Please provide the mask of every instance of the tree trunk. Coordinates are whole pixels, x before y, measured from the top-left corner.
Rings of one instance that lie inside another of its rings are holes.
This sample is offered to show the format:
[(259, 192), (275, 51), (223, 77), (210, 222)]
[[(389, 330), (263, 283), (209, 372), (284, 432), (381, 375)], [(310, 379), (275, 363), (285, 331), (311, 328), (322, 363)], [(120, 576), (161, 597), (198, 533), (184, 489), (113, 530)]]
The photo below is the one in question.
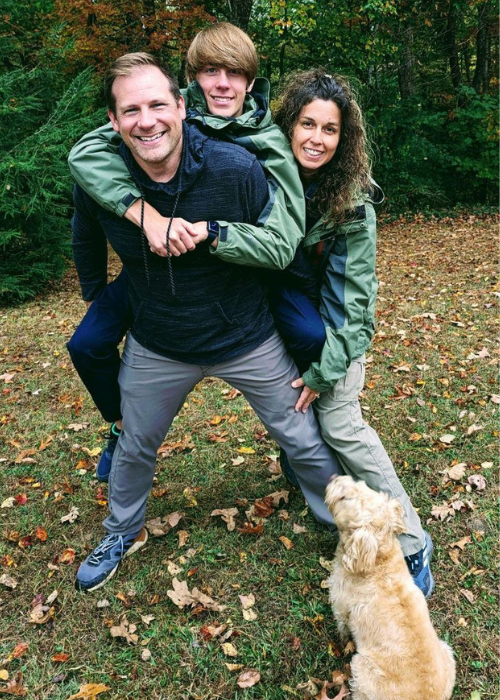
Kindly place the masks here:
[(448, 55), (452, 84), (456, 91), (461, 86), (461, 74), (458, 53), (456, 38), (457, 16), (457, 11), (453, 1), (451, 0), (450, 3), (447, 18), (447, 22), (445, 38), (446, 50)]
[(401, 98), (405, 99), (414, 95), (416, 91), (415, 84), (415, 58), (413, 50), (413, 31), (411, 26), (407, 25), (402, 25), (398, 32), (398, 38), (400, 42), (401, 50), (401, 58), (398, 67), (398, 81)]
[(241, 28), (243, 31), (247, 31), (253, 5), (253, 0), (228, 0), (229, 14), (229, 21)]
[(478, 5), (478, 28), (476, 40), (476, 66), (473, 79), (473, 86), (476, 92), (483, 93), (487, 91), (489, 82), (488, 77), (488, 42), (488, 37), (490, 6), (490, 0), (486, 0)]
[(143, 0), (142, 5), (143, 6), (142, 21), (145, 33), (148, 38), (151, 36), (155, 29), (156, 19), (156, 15), (155, 0)]

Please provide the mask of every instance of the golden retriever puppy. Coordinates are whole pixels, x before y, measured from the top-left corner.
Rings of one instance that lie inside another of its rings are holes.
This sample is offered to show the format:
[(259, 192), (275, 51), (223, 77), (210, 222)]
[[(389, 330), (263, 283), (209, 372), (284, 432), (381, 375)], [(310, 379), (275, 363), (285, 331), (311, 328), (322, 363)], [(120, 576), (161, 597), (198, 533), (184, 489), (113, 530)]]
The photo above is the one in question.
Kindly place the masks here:
[(363, 481), (356, 482), (349, 476), (340, 476), (332, 479), (327, 488), (325, 501), (335, 519), (340, 538), (329, 583), (330, 600), (343, 642), (353, 639), (357, 652), (352, 659), (351, 700), (450, 700), (455, 680), (455, 663), (451, 648), (438, 638), (432, 625), (424, 596), (414, 583), (407, 567), (396, 535), (405, 531), (402, 506), (386, 494), (373, 491)]

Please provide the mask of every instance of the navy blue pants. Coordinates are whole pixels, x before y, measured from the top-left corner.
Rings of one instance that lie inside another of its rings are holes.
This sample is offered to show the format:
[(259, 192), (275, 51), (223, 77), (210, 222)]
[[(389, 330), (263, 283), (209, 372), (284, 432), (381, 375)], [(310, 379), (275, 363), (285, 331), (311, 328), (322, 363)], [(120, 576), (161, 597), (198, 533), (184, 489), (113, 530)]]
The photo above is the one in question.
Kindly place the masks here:
[[(118, 376), (120, 365), (120, 355), (118, 347), (132, 321), (127, 290), (126, 275), (123, 271), (117, 278), (103, 289), (93, 302), (67, 345), (70, 356), (77, 371), (104, 420), (111, 423), (121, 418)], [(302, 374), (311, 363), (319, 359), (326, 337), (324, 325), (316, 308), (303, 292), (292, 288), (282, 288), (273, 292), (270, 303), (277, 329)]]
[(130, 325), (132, 320), (128, 294), (126, 274), (123, 270), (116, 279), (105, 287), (93, 301), (86, 314), (67, 345), (74, 366), (105, 421), (111, 422), (121, 419), (120, 396), (118, 377), (120, 365), (120, 355), (118, 347)]

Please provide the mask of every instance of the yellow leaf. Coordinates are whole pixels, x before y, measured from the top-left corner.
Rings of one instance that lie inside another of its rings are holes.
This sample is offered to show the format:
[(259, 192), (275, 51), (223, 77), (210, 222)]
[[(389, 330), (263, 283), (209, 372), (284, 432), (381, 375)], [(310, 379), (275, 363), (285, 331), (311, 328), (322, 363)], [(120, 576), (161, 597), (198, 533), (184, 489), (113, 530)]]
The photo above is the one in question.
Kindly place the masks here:
[(237, 449), (237, 452), (243, 454), (255, 454), (255, 450), (251, 447), (242, 447)]
[(100, 694), (109, 690), (111, 688), (103, 684), (83, 684), (80, 688), (78, 693), (73, 695), (68, 698), (68, 700), (75, 700), (79, 699), (84, 700), (91, 700)]
[(221, 644), (221, 647), (223, 652), (226, 656), (235, 657), (238, 655), (238, 652), (234, 645), (228, 642), (224, 642), (226, 643)]
[(288, 538), (285, 536), (280, 536), (279, 539), (283, 544), (287, 550), (291, 550), (294, 546), (293, 542)]
[(6, 681), (9, 677), (9, 674), (7, 670), (1, 669), (0, 672), (0, 680)]

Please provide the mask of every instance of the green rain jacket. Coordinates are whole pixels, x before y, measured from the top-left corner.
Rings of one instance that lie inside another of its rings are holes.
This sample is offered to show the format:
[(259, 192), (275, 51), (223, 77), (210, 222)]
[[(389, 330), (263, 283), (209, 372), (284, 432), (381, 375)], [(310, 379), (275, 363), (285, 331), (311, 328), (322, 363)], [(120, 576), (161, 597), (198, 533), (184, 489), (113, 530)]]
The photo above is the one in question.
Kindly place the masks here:
[(373, 205), (367, 195), (349, 214), (344, 223), (334, 226), (322, 218), (309, 230), (302, 244), (303, 249), (314, 259), (320, 286), (320, 314), (326, 328), (326, 341), (319, 361), (312, 364), (303, 376), (304, 383), (312, 389), (321, 392), (333, 388), (338, 380), (345, 376), (350, 363), (364, 354), (369, 348), (374, 331), (375, 306), (378, 284), (375, 272), (376, 244), (376, 218)]
[[(269, 105), (269, 84), (266, 79), (257, 78), (252, 90), (245, 99), (243, 114), (237, 118), (229, 118), (208, 114), (202, 90), (196, 82), (191, 83), (183, 93), (186, 101), (187, 121), (197, 126), (204, 134), (239, 145), (254, 154), (265, 171), (269, 192), (269, 200), (256, 225), (219, 221), (220, 226), (227, 227), (227, 236), (220, 236), (217, 249), (210, 248), (212, 253), (228, 262), (266, 268), (284, 269), (292, 260), (305, 231), (305, 201), (297, 167), (288, 142), (278, 126), (272, 123)], [(69, 167), (76, 181), (98, 204), (122, 217), (129, 206), (141, 195), (117, 151), (121, 137), (107, 124), (84, 136), (73, 148), (69, 157)]]

